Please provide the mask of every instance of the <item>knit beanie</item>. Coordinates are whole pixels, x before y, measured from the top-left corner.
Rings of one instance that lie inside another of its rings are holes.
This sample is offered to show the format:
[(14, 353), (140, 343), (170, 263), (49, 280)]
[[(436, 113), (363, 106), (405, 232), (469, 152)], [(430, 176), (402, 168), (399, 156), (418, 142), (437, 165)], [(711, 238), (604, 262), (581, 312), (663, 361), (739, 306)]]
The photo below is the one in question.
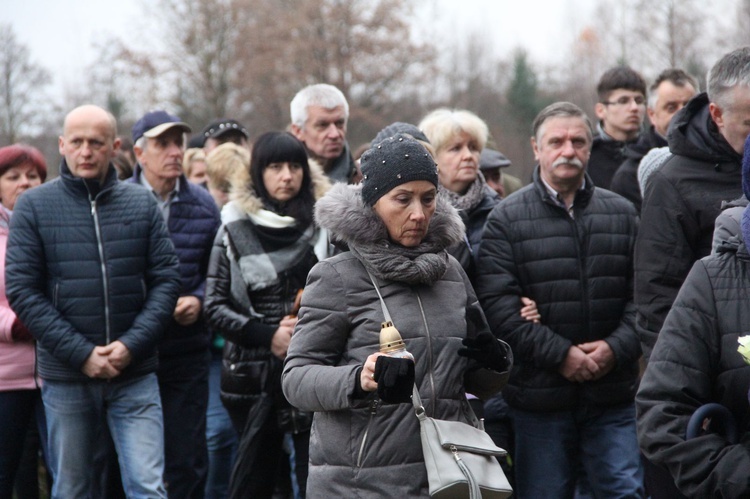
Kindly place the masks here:
[(637, 177), (640, 189), (642, 195), (645, 194), (645, 190), (647, 181), (651, 174), (658, 170), (665, 161), (670, 157), (671, 153), (668, 147), (653, 148), (642, 158), (637, 171)]
[(419, 128), (412, 124), (401, 122), (394, 122), (381, 130), (372, 141), (373, 144), (377, 144), (390, 137), (400, 133), (411, 135), (413, 138), (423, 142), (430, 143), (429, 139), (426, 136)]
[(411, 181), (424, 180), (431, 182), (436, 188), (438, 184), (437, 165), (427, 150), (420, 143), (406, 135), (396, 134), (376, 144), (365, 152), (361, 158), (361, 170), (363, 175), (362, 186), (362, 198), (365, 204), (372, 206), (376, 203), (378, 199), (397, 186)]

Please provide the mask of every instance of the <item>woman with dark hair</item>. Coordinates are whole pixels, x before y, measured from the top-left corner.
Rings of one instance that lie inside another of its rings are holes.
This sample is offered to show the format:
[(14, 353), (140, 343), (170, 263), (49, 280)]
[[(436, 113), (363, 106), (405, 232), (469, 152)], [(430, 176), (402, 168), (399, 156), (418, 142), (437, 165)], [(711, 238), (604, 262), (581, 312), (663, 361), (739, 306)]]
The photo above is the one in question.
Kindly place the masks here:
[[(40, 388), (35, 373), (35, 349), (33, 337), (9, 306), (5, 293), (5, 255), (10, 217), (18, 197), (27, 190), (41, 184), (46, 178), (47, 173), (46, 162), (42, 154), (31, 146), (17, 144), (0, 148), (0, 291), (0, 372), (0, 497), (12, 497), (15, 479), (18, 473), (28, 429), (35, 419), (42, 447), (46, 448), (46, 428)], [(39, 490), (35, 479), (30, 478), (27, 483), (17, 485), (25, 490)], [(22, 474), (29, 477), (37, 477), (36, 459), (32, 472)]]
[(295, 299), (313, 265), (329, 255), (327, 235), (313, 224), (313, 207), (316, 202), (331, 186), (319, 169), (311, 167), (303, 144), (289, 133), (268, 132), (254, 142), (248, 175), (236, 181), (231, 194), (231, 200), (222, 211), (222, 226), (216, 238), (209, 265), (205, 309), (211, 326), (227, 340), (224, 352), (221, 391), (222, 399), (241, 438), (240, 446), (230, 488), (240, 489), (244, 497), (272, 497), (275, 488), (287, 481), (288, 473), (280, 472), (288, 461), (283, 449), (284, 433), (292, 433), (295, 456), (295, 473), (302, 497), (305, 492), (309, 438), (312, 415), (299, 411), (287, 402), (281, 390), (281, 369), (296, 321)]

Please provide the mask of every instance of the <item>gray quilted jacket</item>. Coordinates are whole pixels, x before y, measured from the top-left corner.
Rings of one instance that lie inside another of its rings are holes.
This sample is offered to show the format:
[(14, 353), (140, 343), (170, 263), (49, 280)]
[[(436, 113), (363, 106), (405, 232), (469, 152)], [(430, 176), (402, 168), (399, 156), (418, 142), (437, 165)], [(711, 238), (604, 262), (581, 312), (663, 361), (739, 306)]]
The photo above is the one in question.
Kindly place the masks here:
[[(317, 264), (309, 274), (298, 322), (285, 363), (282, 380), (284, 392), (290, 402), (302, 410), (315, 411), (310, 444), (310, 466), (307, 490), (310, 497), (428, 497), (426, 471), (423, 461), (418, 422), (411, 404), (384, 405), (373, 392), (363, 399), (355, 396), (358, 369), (369, 355), (378, 351), (380, 326), (384, 318), (380, 302), (364, 266), (352, 252), (348, 251)], [(473, 367), (466, 359), (457, 355), (462, 339), (488, 326), (468, 279), (456, 260), (449, 256), (444, 276), (432, 285), (411, 285), (393, 280), (376, 279), (394, 322), (416, 362), (416, 380), (427, 415), (443, 419), (470, 421), (465, 394), (465, 376)], [(342, 185), (334, 187), (318, 205), (316, 216), (320, 224), (351, 245), (352, 237), (372, 238), (374, 242), (384, 237), (384, 231), (377, 228), (378, 219), (369, 208), (357, 208), (358, 196), (356, 188)], [(435, 215), (430, 226), (430, 232), (456, 228), (459, 235), (461, 222), (451, 207), (441, 199), (437, 210), (447, 210), (448, 217)], [(343, 218), (340, 211), (320, 209), (321, 203), (330, 208), (345, 204), (356, 207)], [(451, 242), (451, 236), (446, 238), (446, 248)], [(350, 229), (354, 234), (341, 234)]]

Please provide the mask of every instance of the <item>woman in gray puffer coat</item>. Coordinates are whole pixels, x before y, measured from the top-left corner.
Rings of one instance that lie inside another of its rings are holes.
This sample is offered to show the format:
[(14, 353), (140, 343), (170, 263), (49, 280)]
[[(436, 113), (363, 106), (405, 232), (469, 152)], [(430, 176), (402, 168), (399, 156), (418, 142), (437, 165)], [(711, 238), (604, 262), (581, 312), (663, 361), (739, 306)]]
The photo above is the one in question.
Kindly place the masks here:
[[(510, 354), (505, 345), (492, 337), (471, 285), (458, 262), (444, 250), (463, 238), (463, 225), (454, 208), (437, 191), (438, 182), (435, 161), (417, 141), (400, 134), (381, 141), (362, 156), (362, 186), (335, 185), (316, 205), (316, 222), (350, 250), (315, 265), (308, 277), (299, 317), (284, 366), (282, 385), (289, 402), (303, 410), (315, 411), (310, 444), (310, 468), (307, 488), (310, 497), (401, 497), (428, 496), (428, 481), (422, 453), (418, 421), (408, 397), (415, 382), (428, 416), (470, 423), (470, 413), (464, 390), (482, 393), (499, 389), (497, 373), (507, 370)], [(414, 359), (414, 370), (387, 385), (383, 373), (395, 363), (412, 362), (379, 354), (379, 332), (385, 315), (369, 272), (379, 288), (394, 322)], [(477, 343), (493, 355), (478, 355)]]

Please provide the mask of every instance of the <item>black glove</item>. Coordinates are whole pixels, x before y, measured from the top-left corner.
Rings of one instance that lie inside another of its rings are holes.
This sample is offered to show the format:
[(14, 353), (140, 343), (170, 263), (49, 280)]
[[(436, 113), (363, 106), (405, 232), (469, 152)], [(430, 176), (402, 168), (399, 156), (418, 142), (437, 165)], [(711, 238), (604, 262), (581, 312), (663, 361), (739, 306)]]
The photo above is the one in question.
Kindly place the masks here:
[(505, 372), (511, 368), (513, 361), (512, 354), (508, 345), (494, 337), (489, 331), (482, 331), (473, 338), (466, 337), (462, 341), (463, 347), (458, 350), (458, 355), (472, 359), (478, 362), (482, 367), (499, 372)]
[(11, 335), (12, 339), (16, 342), (30, 342), (34, 341), (34, 337), (21, 321), (16, 317), (11, 327)]
[(415, 368), (414, 363), (411, 359), (388, 357), (390, 356), (382, 355), (377, 358), (374, 374), (374, 378), (378, 385), (377, 389), (378, 395), (385, 403), (405, 403), (410, 402), (415, 379)]

